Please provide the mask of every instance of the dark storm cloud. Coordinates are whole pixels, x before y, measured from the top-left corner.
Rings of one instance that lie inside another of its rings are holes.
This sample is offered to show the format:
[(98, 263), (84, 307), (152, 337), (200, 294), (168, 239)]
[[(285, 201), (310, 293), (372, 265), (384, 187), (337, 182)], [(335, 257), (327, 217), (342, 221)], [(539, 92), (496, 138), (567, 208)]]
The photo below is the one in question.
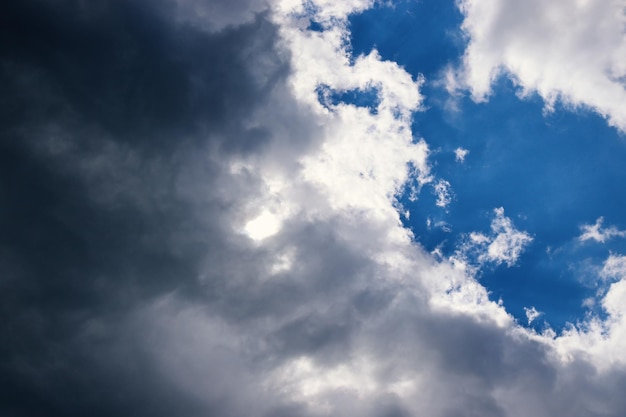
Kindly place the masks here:
[[(268, 58), (266, 54), (272, 51), (275, 34), (274, 28), (262, 16), (246, 26), (224, 30), (214, 35), (200, 31), (189, 25), (174, 25), (166, 19), (167, 8), (139, 1), (82, 3), (83, 2), (9, 2), (2, 5), (3, 91), (4, 129), (23, 127), (25, 122), (32, 123), (49, 122), (59, 118), (101, 129), (113, 135), (116, 139), (130, 142), (149, 141), (149, 146), (172, 144), (172, 134), (186, 136), (201, 128), (218, 129), (236, 128), (238, 121), (255, 107), (259, 99), (274, 82), (284, 76), (288, 68), (283, 57), (276, 55)], [(253, 132), (229, 136), (227, 147), (237, 149), (255, 148), (263, 137)], [(259, 66), (267, 72), (257, 76)]]
[[(215, 148), (218, 155), (246, 154), (262, 151), (271, 135), (260, 127), (250, 129), (241, 124), (288, 73), (287, 57), (275, 47), (276, 29), (261, 14), (246, 24), (211, 33), (168, 17), (167, 2), (67, 1), (11, 1), (0, 4), (0, 238), (1, 340), (0, 414), (12, 416), (91, 415), (200, 415), (199, 401), (179, 390), (158, 372), (138, 337), (122, 324), (128, 311), (163, 294), (211, 294), (221, 282), (198, 283), (207, 251), (218, 257), (226, 243), (220, 217), (239, 197), (220, 198), (222, 165), (197, 156)], [(227, 415), (215, 405), (202, 404), (203, 414)], [(208, 191), (204, 201), (197, 200), (193, 190)], [(195, 169), (204, 175), (196, 183), (189, 173)], [(203, 220), (198, 219), (199, 209), (206, 210)]]

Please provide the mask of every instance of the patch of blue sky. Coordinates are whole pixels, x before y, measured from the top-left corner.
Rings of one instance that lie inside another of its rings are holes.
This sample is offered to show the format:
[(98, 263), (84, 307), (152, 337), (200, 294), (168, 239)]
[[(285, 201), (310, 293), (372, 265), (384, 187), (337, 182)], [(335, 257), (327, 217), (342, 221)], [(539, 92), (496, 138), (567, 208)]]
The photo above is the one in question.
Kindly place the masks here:
[(308, 30), (316, 32), (323, 32), (324, 30), (324, 26), (323, 28), (322, 24), (315, 20), (311, 19), (309, 25)]
[[(525, 318), (524, 306), (534, 306), (545, 313), (536, 323), (544, 319), (557, 328), (582, 318), (586, 310), (581, 301), (595, 293), (596, 289), (590, 266), (601, 264), (611, 250), (622, 254), (626, 249), (625, 240), (618, 237), (603, 244), (593, 241), (579, 242), (581, 224), (594, 224), (598, 216), (604, 216), (606, 224), (623, 230), (626, 226), (623, 210), (626, 203), (626, 196), (619, 191), (626, 178), (622, 163), (626, 155), (626, 145), (614, 129), (608, 127), (603, 119), (589, 112), (571, 112), (560, 108), (548, 117), (542, 114), (543, 103), (537, 97), (521, 101), (515, 96), (515, 87), (503, 77), (494, 88), (494, 94), (488, 103), (477, 104), (463, 98), (459, 113), (451, 114), (437, 105), (432, 105), (428, 111), (416, 115), (415, 128), (429, 143), (434, 151), (431, 157), (435, 174), (450, 181), (456, 197), (445, 210), (437, 210), (434, 215), (419, 200), (413, 207), (410, 226), (425, 239), (421, 242), (428, 248), (439, 245), (440, 231), (431, 240), (427, 237), (429, 230), (425, 225), (428, 219), (447, 222), (451, 230), (442, 247), (443, 253), (452, 253), (461, 234), (488, 230), (490, 211), (493, 207), (504, 207), (518, 229), (527, 231), (535, 238), (515, 267), (483, 271), (481, 281), (497, 298), (503, 297), (508, 310), (521, 320)], [(463, 164), (455, 160), (454, 151), (459, 146), (470, 151)]]
[(453, 1), (429, 0), (420, 1), (395, 1), (392, 7), (385, 5), (377, 5), (363, 13), (350, 16), (351, 43), (354, 55), (367, 54), (375, 47), (384, 59), (391, 60), (401, 65), (413, 75), (420, 73), (431, 79), (447, 64), (460, 57), (466, 42), (458, 29), (463, 19)]
[(354, 105), (358, 107), (367, 107), (372, 114), (376, 114), (379, 103), (380, 105), (379, 89), (375, 87), (372, 87), (364, 89), (353, 89), (342, 91), (332, 89), (327, 86), (322, 85), (317, 88), (318, 99), (325, 107), (330, 108), (341, 103)]
[[(602, 243), (591, 240), (579, 242), (582, 224), (595, 224), (597, 217), (604, 216), (604, 225), (626, 230), (626, 193), (620, 192), (626, 178), (623, 162), (626, 158), (626, 142), (604, 119), (583, 109), (568, 109), (558, 106), (552, 114), (543, 114), (544, 103), (537, 96), (518, 99), (516, 86), (504, 76), (499, 79), (488, 102), (478, 104), (465, 97), (458, 98), (455, 112), (449, 106), (451, 98), (437, 79), (445, 67), (459, 62), (464, 46), (459, 27), (462, 18), (452, 1), (425, 0), (418, 2), (399, 2), (393, 7), (378, 7), (350, 18), (354, 54), (369, 53), (375, 46), (383, 58), (397, 62), (414, 75), (424, 74), (427, 80), (423, 88), (426, 110), (415, 115), (414, 132), (416, 137), (424, 137), (432, 151), (430, 159), (435, 177), (450, 182), (453, 198), (446, 207), (439, 207), (433, 186), (425, 186), (416, 202), (410, 201), (408, 192), (400, 201), (412, 213), (404, 223), (415, 232), (417, 241), (428, 250), (439, 248), (444, 256), (452, 255), (464, 237), (471, 232), (488, 232), (495, 207), (503, 207), (517, 229), (525, 231), (534, 238), (515, 265), (509, 268), (504, 265), (484, 268), (479, 279), (489, 290), (494, 300), (502, 299), (508, 311), (522, 323), (527, 323), (525, 307), (534, 307), (543, 314), (533, 321), (533, 326), (540, 330), (547, 321), (555, 330), (583, 318), (588, 309), (582, 301), (595, 295), (598, 289), (597, 270), (610, 253), (626, 253), (626, 238), (617, 236)], [(454, 152), (458, 147), (469, 151), (462, 163)], [(597, 305), (594, 312), (601, 315)]]

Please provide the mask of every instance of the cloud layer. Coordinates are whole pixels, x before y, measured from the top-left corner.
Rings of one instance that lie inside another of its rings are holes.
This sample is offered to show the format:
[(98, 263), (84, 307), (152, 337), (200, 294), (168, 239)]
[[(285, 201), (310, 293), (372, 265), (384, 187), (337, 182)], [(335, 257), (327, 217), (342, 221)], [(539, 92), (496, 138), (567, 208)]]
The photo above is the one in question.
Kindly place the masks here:
[[(421, 79), (373, 52), (356, 58), (350, 54), (347, 16), (371, 6), (371, 2), (277, 1), (268, 5), (252, 2), (219, 3), (78, 1), (3, 2), (0, 13), (9, 23), (0, 26), (2, 109), (0, 243), (2, 364), (0, 414), (12, 416), (146, 415), (161, 416), (529, 416), (623, 416), (625, 410), (624, 305), (626, 276), (621, 263), (610, 258), (605, 265), (608, 287), (599, 297), (609, 319), (590, 319), (558, 336), (548, 328), (541, 335), (518, 324), (465, 267), (427, 253), (400, 222), (398, 197), (407, 186), (417, 190), (432, 180), (427, 142), (411, 134), (412, 113), (422, 108)], [(485, 235), (479, 261), (512, 266), (531, 239), (496, 208), (490, 235)], [(376, 91), (376, 108), (320, 100), (321, 92)], [(170, 12), (188, 9), (193, 20)], [(324, 30), (309, 30), (314, 19)], [(208, 7), (205, 18), (194, 7)]]

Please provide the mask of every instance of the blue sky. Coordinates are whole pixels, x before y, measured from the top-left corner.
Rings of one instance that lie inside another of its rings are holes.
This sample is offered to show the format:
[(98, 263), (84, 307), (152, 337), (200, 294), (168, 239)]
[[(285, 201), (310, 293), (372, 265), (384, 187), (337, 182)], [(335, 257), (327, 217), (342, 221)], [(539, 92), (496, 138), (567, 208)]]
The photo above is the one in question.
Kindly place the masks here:
[[(488, 228), (492, 207), (503, 206), (518, 226), (532, 235), (534, 240), (514, 268), (494, 267), (483, 270), (479, 279), (489, 289), (492, 298), (504, 300), (508, 310), (523, 323), (526, 319), (523, 307), (533, 306), (544, 313), (541, 319), (557, 328), (582, 319), (588, 310), (582, 303), (584, 299), (593, 295), (597, 289), (588, 279), (589, 266), (600, 265), (609, 251), (620, 252), (626, 247), (623, 238), (612, 239), (604, 245), (577, 242), (582, 224), (592, 224), (599, 217), (623, 230), (626, 226), (623, 210), (626, 198), (618, 190), (626, 178), (622, 163), (626, 156), (626, 142), (618, 130), (608, 126), (602, 117), (587, 109), (573, 109), (558, 105), (553, 112), (545, 115), (543, 100), (535, 94), (521, 99), (517, 96), (519, 89), (506, 75), (499, 76), (488, 103), (476, 103), (466, 95), (458, 98), (454, 111), (447, 107), (451, 99), (441, 80), (446, 68), (459, 62), (467, 41), (459, 27), (463, 16), (453, 2), (426, 0), (418, 2), (398, 2), (392, 7), (380, 5), (350, 18), (352, 52), (356, 55), (367, 54), (375, 47), (383, 58), (397, 62), (413, 75), (425, 75), (423, 111), (416, 112), (412, 128), (415, 136), (425, 138), (430, 146), (434, 174), (450, 182), (453, 192), (452, 202), (445, 208), (435, 207), (436, 197), (431, 187), (426, 187), (415, 202), (409, 201), (407, 194), (400, 198), (404, 206), (412, 212), (405, 224), (414, 231), (417, 241), (429, 250), (441, 247), (445, 255), (451, 255), (463, 234)], [(460, 147), (469, 151), (464, 163), (457, 161), (453, 151)], [(445, 222), (448, 230), (426, 225), (429, 218), (432, 223)]]
[(15, 416), (356, 417), (624, 417), (626, 410), (626, 196), (620, 191), (626, 180), (626, 0), (92, 0), (9, 0), (0, 2), (0, 320), (0, 415)]

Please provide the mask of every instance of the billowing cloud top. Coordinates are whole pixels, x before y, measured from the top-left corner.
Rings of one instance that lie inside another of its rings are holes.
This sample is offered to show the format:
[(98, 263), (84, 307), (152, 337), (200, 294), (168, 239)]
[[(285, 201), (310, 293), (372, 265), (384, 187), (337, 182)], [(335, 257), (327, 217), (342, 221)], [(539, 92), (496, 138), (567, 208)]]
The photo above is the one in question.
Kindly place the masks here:
[[(412, 114), (422, 108), (422, 79), (374, 52), (356, 57), (350, 52), (348, 16), (374, 5), (371, 1), (181, 1), (35, 1), (4, 1), (0, 7), (1, 196), (0, 231), (2, 368), (0, 414), (11, 416), (371, 416), (623, 416), (625, 412), (626, 271), (616, 254), (606, 261), (604, 277), (609, 285), (598, 296), (607, 318), (592, 317), (558, 335), (548, 327), (540, 334), (517, 323), (474, 277), (476, 270), (426, 252), (399, 219), (399, 197), (406, 187), (418, 190), (433, 179), (427, 142), (412, 135)], [(496, 207), (489, 235), (476, 234), (478, 263), (513, 266), (532, 239)], [(608, 89), (587, 96), (554, 86), (562, 97), (596, 107), (617, 126), (623, 126), (618, 94), (607, 91), (623, 73), (617, 50), (602, 62), (613, 72), (590, 81)], [(499, 2), (462, 3), (467, 18), (464, 28), (491, 38), (474, 19), (475, 11)], [(375, 105), (361, 106), (328, 97), (352, 91), (376, 93)], [(436, 181), (439, 206), (450, 204), (449, 181)], [(467, 78), (478, 97), (487, 91), (488, 84), (477, 75)], [(598, 11), (613, 25), (614, 1)], [(470, 65), (476, 47), (472, 40), (467, 54)], [(519, 4), (523, 17), (535, 9)], [(595, 65), (580, 73), (597, 75)], [(456, 157), (462, 161), (468, 151), (460, 149)], [(529, 322), (540, 314), (532, 307)]]
[(470, 40), (458, 76), (450, 78), (450, 87), (454, 89), (457, 82), (470, 89), (473, 99), (484, 100), (491, 94), (491, 86), (502, 73), (510, 76), (521, 89), (522, 96), (537, 93), (543, 98), (547, 109), (553, 109), (556, 103), (560, 102), (567, 106), (591, 108), (607, 118), (609, 123), (622, 131), (626, 131), (626, 110), (623, 104), (626, 100), (626, 37), (624, 33), (626, 22), (625, 2), (621, 0), (580, 0), (576, 1), (558, 0), (546, 1), (536, 0), (521, 2), (513, 0), (459, 0), (459, 6), (465, 17), (463, 28)]

